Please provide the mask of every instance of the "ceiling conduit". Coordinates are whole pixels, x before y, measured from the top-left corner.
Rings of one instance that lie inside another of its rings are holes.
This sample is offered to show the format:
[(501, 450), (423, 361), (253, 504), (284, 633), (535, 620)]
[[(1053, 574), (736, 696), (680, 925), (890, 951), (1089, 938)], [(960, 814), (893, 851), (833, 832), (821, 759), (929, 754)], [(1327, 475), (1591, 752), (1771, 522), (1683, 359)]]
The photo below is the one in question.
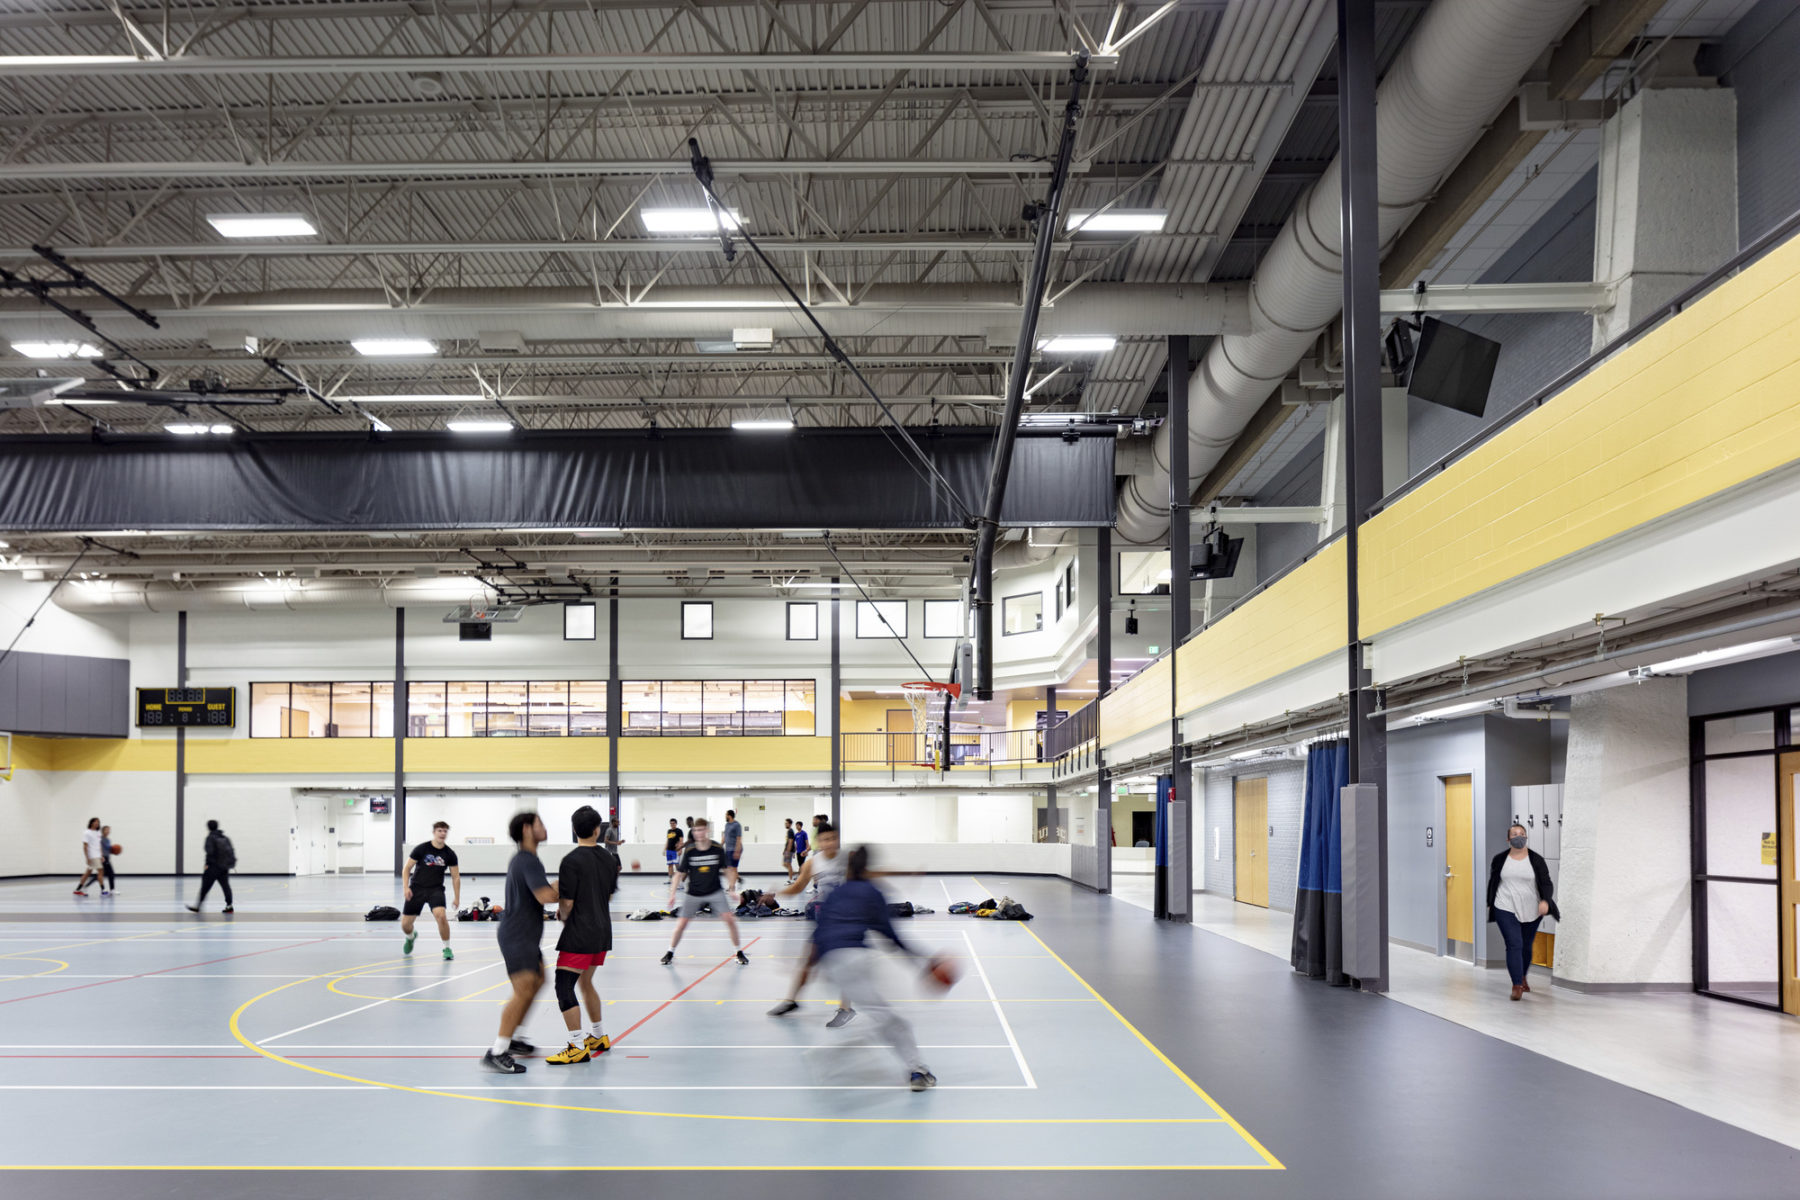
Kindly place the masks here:
[[(1519, 85), (1522, 76), (1587, 5), (1583, 0), (1436, 0), (1378, 88), (1377, 144), (1380, 242), (1388, 247)], [(1252, 278), (1251, 333), (1219, 336), (1194, 372), (1188, 393), (1190, 492), (1210, 472), (1264, 401), (1272, 394), (1341, 309), (1340, 162), (1336, 158), (1294, 211)], [(1156, 434), (1146, 470), (1127, 479), (1119, 496), (1117, 530), (1128, 541), (1147, 544), (1167, 536), (1169, 425)]]

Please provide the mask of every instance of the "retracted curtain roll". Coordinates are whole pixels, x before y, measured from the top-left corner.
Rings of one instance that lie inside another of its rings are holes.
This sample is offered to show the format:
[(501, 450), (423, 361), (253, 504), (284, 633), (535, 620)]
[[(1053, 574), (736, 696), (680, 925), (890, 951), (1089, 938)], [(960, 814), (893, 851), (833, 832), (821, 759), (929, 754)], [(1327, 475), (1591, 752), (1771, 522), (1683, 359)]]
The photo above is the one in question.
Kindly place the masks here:
[(1349, 981), (1343, 972), (1341, 860), (1340, 853), (1341, 791), (1349, 783), (1349, 742), (1342, 740), (1313, 744), (1308, 753), (1303, 827), (1291, 957), (1292, 968), (1312, 978), (1322, 979), (1332, 986), (1344, 986)]

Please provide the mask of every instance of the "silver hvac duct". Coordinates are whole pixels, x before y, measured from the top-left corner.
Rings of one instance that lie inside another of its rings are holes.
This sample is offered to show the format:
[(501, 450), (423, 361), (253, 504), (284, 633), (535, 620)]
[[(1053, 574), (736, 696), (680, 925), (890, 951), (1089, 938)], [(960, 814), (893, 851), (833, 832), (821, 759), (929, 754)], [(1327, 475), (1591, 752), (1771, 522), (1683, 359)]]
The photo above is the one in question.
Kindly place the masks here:
[[(1389, 246), (1518, 86), (1522, 76), (1586, 6), (1585, 0), (1436, 0), (1378, 88), (1377, 143), (1381, 242)], [(1340, 165), (1336, 159), (1300, 203), (1252, 277), (1251, 333), (1219, 336), (1195, 371), (1188, 389), (1190, 490), (1206, 477), (1251, 418), (1341, 310)], [(1169, 426), (1157, 433), (1146, 470), (1126, 480), (1119, 499), (1117, 529), (1123, 538), (1143, 544), (1164, 537), (1168, 519)]]

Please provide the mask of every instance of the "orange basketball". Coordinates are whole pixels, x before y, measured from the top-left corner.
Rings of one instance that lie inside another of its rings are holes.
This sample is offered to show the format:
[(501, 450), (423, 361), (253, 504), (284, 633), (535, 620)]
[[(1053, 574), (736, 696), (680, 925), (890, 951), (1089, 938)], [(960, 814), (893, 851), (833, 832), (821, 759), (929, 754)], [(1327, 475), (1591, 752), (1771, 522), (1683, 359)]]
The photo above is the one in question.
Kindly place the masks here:
[(640, 861), (635, 859), (630, 862), (630, 870), (637, 871), (641, 869)]
[(111, 852), (114, 856), (121, 854), (123, 846), (116, 842), (112, 844)]
[(954, 966), (949, 959), (935, 956), (926, 968), (926, 980), (939, 989), (947, 990), (957, 981), (958, 975)]

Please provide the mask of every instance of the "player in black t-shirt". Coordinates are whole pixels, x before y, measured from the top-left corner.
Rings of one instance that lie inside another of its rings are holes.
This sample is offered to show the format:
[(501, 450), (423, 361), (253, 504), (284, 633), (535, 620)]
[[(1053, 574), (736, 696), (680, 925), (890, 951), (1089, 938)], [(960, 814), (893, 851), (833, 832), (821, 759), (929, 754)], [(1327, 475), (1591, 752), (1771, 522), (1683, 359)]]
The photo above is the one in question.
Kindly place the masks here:
[[(610, 1040), (602, 1030), (602, 1001), (593, 983), (594, 968), (603, 965), (612, 945), (610, 899), (617, 889), (619, 869), (616, 857), (597, 843), (603, 819), (595, 808), (584, 805), (573, 814), (572, 830), (578, 845), (561, 860), (558, 876), (560, 934), (554, 990), (569, 1034), (566, 1049), (545, 1059), (548, 1065), (566, 1065), (584, 1062), (610, 1049)], [(591, 1022), (590, 1032), (583, 1034), (580, 1020), (583, 1002)]]
[(724, 920), (736, 952), (736, 961), (747, 966), (748, 960), (742, 949), (735, 915), (737, 882), (736, 870), (722, 845), (711, 841), (709, 826), (705, 818), (697, 818), (692, 825), (693, 841), (681, 854), (672, 883), (669, 901), (669, 909), (675, 909), (678, 889), (682, 881), (686, 880), (686, 893), (681, 899), (670, 947), (660, 961), (665, 967), (673, 962), (675, 950), (689, 921), (705, 904)]
[(414, 847), (405, 863), (403, 877), (404, 906), (401, 926), (404, 937), (403, 953), (411, 955), (416, 939), (414, 924), (417, 915), (429, 907), (435, 919), (443, 942), (442, 957), (448, 961), (454, 958), (450, 945), (450, 926), (447, 918), (444, 879), (446, 871), (450, 874), (454, 891), (453, 908), (460, 907), (460, 874), (458, 855), (445, 844), (449, 827), (446, 821), (437, 821), (433, 827), (431, 840)]
[(669, 823), (670, 828), (665, 833), (665, 858), (671, 883), (674, 884), (679, 857), (686, 840), (677, 819), (671, 817)]

